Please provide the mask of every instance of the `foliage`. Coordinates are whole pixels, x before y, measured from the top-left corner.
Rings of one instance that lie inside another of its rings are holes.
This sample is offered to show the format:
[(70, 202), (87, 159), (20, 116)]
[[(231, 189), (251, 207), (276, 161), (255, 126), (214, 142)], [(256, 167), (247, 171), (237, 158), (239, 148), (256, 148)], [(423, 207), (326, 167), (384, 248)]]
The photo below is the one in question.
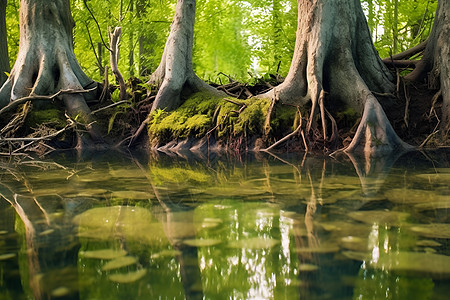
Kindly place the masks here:
[(430, 35), (438, 0), (432, 0), (403, 1), (395, 0), (363, 0), (362, 4), (368, 18), (368, 22), (375, 45), (381, 57), (387, 57), (391, 54), (399, 53), (418, 44), (426, 39)]
[[(100, 81), (103, 77), (103, 67), (109, 64), (109, 52), (103, 44), (103, 40), (109, 47), (108, 30), (121, 25), (123, 34), (121, 38), (121, 57), (119, 61), (119, 67), (125, 78), (136, 75), (147, 75), (157, 68), (169, 31), (169, 27), (174, 10), (176, 1), (172, 0), (167, 2), (157, 1), (132, 0), (128, 1), (118, 0), (105, 1), (76, 0), (72, 2), (72, 12), (76, 25), (74, 32), (74, 39), (75, 53), (81, 65), (87, 74), (94, 79)], [(93, 58), (97, 58), (97, 63), (93, 63)], [(89, 11), (95, 16), (95, 21)], [(98, 28), (102, 31), (101, 36)]]
[(19, 0), (7, 0), (6, 21), (6, 26), (8, 38), (7, 37), (8, 43), (8, 48), (10, 64), (11, 68), (14, 65), (17, 55), (19, 47)]
[[(220, 73), (241, 81), (249, 81), (254, 77), (259, 77), (269, 73), (285, 76), (288, 72), (295, 42), (297, 18), (297, 0), (224, 0), (198, 0), (197, 7), (193, 55), (194, 71), (203, 79), (219, 83), (225, 79)], [(123, 30), (119, 68), (126, 79), (132, 76), (148, 76), (159, 64), (169, 30), (175, 8), (176, 0), (160, 1), (128, 0), (93, 1), (89, 0), (73, 0), (71, 5), (75, 23), (74, 34), (74, 45), (76, 55), (80, 64), (88, 76), (99, 82), (104, 78), (103, 69), (105, 65), (109, 65), (109, 53), (102, 41), (108, 45), (108, 31), (119, 25)], [(417, 44), (427, 38), (432, 26), (437, 0), (400, 1), (396, 0), (361, 0), (375, 44), (382, 58), (392, 53), (400, 52)], [(7, 10), (7, 25), (10, 65), (12, 66), (16, 58), (19, 44), (18, 0), (9, 0)]]

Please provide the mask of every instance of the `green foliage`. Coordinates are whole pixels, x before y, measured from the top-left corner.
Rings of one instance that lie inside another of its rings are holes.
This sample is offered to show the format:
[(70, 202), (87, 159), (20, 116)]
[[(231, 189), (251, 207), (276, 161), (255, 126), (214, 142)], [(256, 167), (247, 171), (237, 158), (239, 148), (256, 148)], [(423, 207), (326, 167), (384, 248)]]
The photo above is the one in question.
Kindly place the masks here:
[(8, 47), (10, 66), (13, 66), (17, 57), (19, 46), (19, 0), (7, 0), (6, 19), (6, 23), (7, 37)]
[(432, 0), (405, 1), (395, 0), (362, 0), (363, 7), (368, 19), (368, 22), (375, 45), (381, 57), (387, 57), (391, 54), (399, 53), (418, 44), (426, 39), (430, 35), (438, 0)]
[[(239, 81), (250, 81), (265, 74), (278, 74), (285, 76), (289, 69), (295, 43), (297, 20), (297, 1), (293, 0), (224, 0), (198, 0), (197, 4), (193, 54), (193, 70), (203, 79), (219, 83), (226, 78), (218, 73), (226, 74)], [(119, 68), (126, 79), (132, 76), (145, 77), (152, 73), (159, 64), (175, 10), (176, 0), (158, 1), (132, 0), (128, 1), (118, 0), (103, 1), (81, 0), (71, 1), (73, 17), (76, 25), (73, 32), (75, 53), (80, 64), (88, 76), (100, 82), (103, 78), (103, 67), (109, 64), (109, 52), (103, 44), (103, 40), (108, 46), (108, 30), (120, 25), (124, 31), (121, 40), (121, 56), (119, 60)], [(398, 0), (361, 0), (375, 44), (382, 58), (394, 52), (400, 52), (426, 39), (430, 32), (433, 23), (437, 0), (402, 1)], [(7, 4), (7, 27), (10, 65), (12, 66), (17, 56), (19, 44), (19, 27), (18, 20), (19, 0), (9, 0)], [(95, 16), (95, 21), (89, 11)]]
[[(74, 32), (74, 39), (75, 53), (86, 74), (97, 81), (101, 81), (103, 77), (102, 67), (109, 64), (109, 51), (103, 46), (103, 41), (109, 46), (108, 31), (117, 26), (122, 26), (122, 33), (120, 48), (119, 68), (125, 78), (135, 75), (147, 75), (154, 71), (158, 65), (164, 48), (165, 41), (169, 32), (169, 28), (174, 11), (176, 1), (151, 1), (137, 0), (125, 1), (121, 0), (101, 1), (86, 1), (87, 8), (83, 0), (73, 0), (72, 5), (72, 12), (76, 25)], [(101, 30), (101, 35), (93, 18), (88, 9), (92, 11)], [(101, 68), (95, 60), (100, 60)]]

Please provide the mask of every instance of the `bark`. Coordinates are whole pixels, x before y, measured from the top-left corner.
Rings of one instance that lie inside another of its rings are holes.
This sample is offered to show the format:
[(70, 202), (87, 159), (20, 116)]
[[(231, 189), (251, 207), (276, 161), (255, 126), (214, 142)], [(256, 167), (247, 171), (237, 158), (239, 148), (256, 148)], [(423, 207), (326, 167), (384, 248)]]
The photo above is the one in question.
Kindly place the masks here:
[(9, 61), (7, 41), (6, 22), (6, 10), (7, 0), (0, 0), (0, 88), (7, 79), (5, 72), (10, 72), (10, 68)]
[(416, 69), (404, 78), (411, 81), (421, 82), (426, 81), (430, 87), (439, 86), (442, 93), (443, 105), (442, 104), (441, 132), (444, 136), (448, 135), (450, 128), (450, 1), (444, 0), (440, 0), (438, 3), (434, 24), (427, 43), (422, 59), (416, 65)]
[[(74, 24), (71, 14), (69, 0), (58, 0), (49, 2), (45, 0), (20, 0), (20, 30), (19, 53), (15, 64), (8, 79), (0, 90), (0, 108), (6, 106), (9, 102), (32, 95), (46, 95), (53, 94), (60, 90), (82, 90), (96, 87), (96, 83), (85, 75), (74, 56), (72, 31)], [(85, 97), (80, 94), (63, 94), (61, 98), (69, 114), (87, 123), (92, 122), (89, 109), (85, 101)], [(91, 134), (95, 139), (100, 139), (92, 126), (88, 126)]]
[[(409, 148), (398, 137), (393, 130), (377, 99), (373, 96), (372, 91), (382, 94), (392, 93), (395, 87), (392, 81), (392, 76), (384, 65), (372, 43), (370, 32), (359, 0), (347, 0), (343, 1), (327, 0), (316, 0), (312, 1), (298, 0), (298, 26), (294, 54), (290, 69), (285, 81), (280, 85), (262, 96), (286, 103), (297, 105), (305, 105), (311, 100), (312, 104), (311, 113), (307, 127), (308, 132), (316, 128), (315, 120), (320, 108), (322, 123), (323, 137), (327, 139), (326, 109), (324, 105), (339, 101), (364, 114), (354, 141), (348, 151), (363, 151), (380, 152), (391, 151), (398, 148)], [(380, 141), (388, 142), (388, 145), (381, 145)], [(362, 138), (363, 133), (371, 135)], [(371, 130), (362, 130), (369, 126)]]
[(152, 112), (158, 109), (172, 110), (178, 107), (182, 101), (181, 95), (182, 91), (194, 92), (203, 91), (208, 91), (214, 94), (222, 95), (223, 94), (204, 82), (194, 73), (192, 63), (192, 54), (195, 14), (196, 0), (178, 0), (175, 13), (171, 27), (171, 31), (167, 40), (160, 64), (151, 77), (148, 83), (159, 86), (159, 90), (151, 110)]

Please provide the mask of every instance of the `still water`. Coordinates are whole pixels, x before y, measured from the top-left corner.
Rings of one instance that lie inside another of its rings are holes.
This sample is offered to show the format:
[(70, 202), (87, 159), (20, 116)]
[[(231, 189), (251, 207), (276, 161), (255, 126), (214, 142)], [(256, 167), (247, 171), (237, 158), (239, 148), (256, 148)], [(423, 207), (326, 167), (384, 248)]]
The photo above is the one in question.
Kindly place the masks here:
[(212, 154), (208, 157), (167, 155), (135, 156), (111, 153), (81, 157), (65, 153), (41, 160), (0, 161), (0, 299), (375, 299), (446, 299), (450, 293), (450, 221), (448, 213), (450, 206), (450, 150), (428, 153), (418, 152), (388, 159), (365, 160), (357, 157), (332, 158), (310, 155), (277, 156), (269, 154), (249, 154), (243, 157)]

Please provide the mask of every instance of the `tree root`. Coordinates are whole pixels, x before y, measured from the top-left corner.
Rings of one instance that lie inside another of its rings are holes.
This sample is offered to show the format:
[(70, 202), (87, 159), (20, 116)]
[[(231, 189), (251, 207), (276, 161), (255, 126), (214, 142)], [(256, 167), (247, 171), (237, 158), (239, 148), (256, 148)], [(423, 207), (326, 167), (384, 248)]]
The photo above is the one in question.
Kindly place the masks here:
[[(285, 142), (299, 133), (301, 134), (305, 149), (305, 151), (308, 151), (308, 144), (305, 137), (304, 130), (302, 127), (302, 115), (298, 106), (297, 107), (297, 111), (299, 115), (299, 124), (295, 130), (289, 134), (279, 140), (270, 146), (264, 149), (261, 149), (261, 151), (269, 152), (271, 150)], [(271, 102), (274, 103), (274, 102), (275, 101)], [(266, 121), (267, 123), (267, 118)]]
[(349, 146), (343, 150), (348, 153), (355, 152), (362, 152), (369, 156), (375, 155), (383, 155), (388, 153), (412, 150), (414, 148), (407, 144), (400, 139), (394, 131), (381, 106), (373, 95), (369, 94), (366, 99), (365, 104), (364, 111), (361, 122), (353, 139)]

